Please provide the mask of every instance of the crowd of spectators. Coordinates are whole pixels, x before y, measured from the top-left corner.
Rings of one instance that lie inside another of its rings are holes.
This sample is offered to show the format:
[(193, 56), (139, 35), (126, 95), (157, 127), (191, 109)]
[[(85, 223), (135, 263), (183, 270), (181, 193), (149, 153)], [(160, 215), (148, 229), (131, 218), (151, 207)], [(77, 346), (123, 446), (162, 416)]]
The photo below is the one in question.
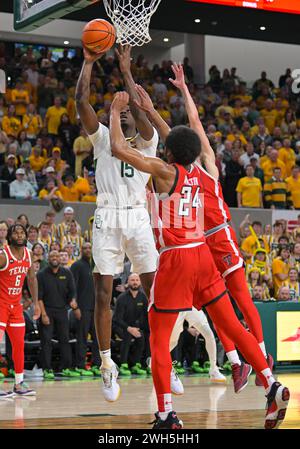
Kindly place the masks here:
[[(2, 197), (51, 199), (55, 196), (67, 201), (95, 201), (96, 188), (94, 184), (92, 146), (80, 123), (76, 111), (74, 96), (76, 83), (83, 58), (81, 49), (77, 48), (74, 56), (70, 58), (67, 48), (55, 63), (52, 53), (43, 47), (38, 54), (28, 45), (24, 53), (20, 47), (13, 48), (0, 45), (0, 68), (4, 68), (10, 80), (6, 93), (0, 97), (0, 179), (2, 186)], [(222, 76), (216, 65), (209, 68), (209, 81), (204, 86), (195, 84), (193, 70), (186, 57), (183, 64), (190, 91), (197, 105), (200, 117), (215, 148), (220, 177), (227, 203), (232, 207), (300, 208), (300, 110), (299, 95), (293, 94), (291, 70), (287, 69), (276, 85), (263, 71), (252, 87), (239, 77), (235, 68), (224, 70)], [(158, 111), (170, 126), (186, 124), (187, 118), (181, 95), (168, 80), (172, 76), (171, 61), (164, 61), (151, 67), (141, 54), (132, 63), (133, 76), (150, 94)], [(101, 123), (108, 125), (110, 106), (115, 92), (123, 89), (124, 85), (117, 61), (113, 56), (105, 56), (94, 64), (91, 78), (90, 101)], [(158, 150), (158, 156), (162, 156), (161, 146)]]
[(251, 224), (247, 215), (240, 226), (240, 234), (241, 238), (240, 247), (246, 266), (246, 271), (249, 287), (253, 300), (258, 301), (267, 301), (271, 300), (300, 302), (300, 215), (298, 215), (298, 222), (291, 233), (287, 228), (287, 221), (283, 219), (275, 221), (272, 227), (270, 224), (263, 227), (259, 221), (255, 221)]

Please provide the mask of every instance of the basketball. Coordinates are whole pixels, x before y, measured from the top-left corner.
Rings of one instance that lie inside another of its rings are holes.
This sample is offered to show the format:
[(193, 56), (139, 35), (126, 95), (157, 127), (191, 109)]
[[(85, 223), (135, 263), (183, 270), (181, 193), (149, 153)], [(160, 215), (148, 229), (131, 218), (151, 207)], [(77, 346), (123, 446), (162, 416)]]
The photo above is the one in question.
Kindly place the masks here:
[(82, 37), (82, 42), (85, 47), (92, 52), (97, 53), (105, 52), (109, 50), (113, 45), (115, 41), (116, 37), (115, 29), (112, 24), (107, 21), (103, 19), (94, 19), (86, 24), (83, 30)]

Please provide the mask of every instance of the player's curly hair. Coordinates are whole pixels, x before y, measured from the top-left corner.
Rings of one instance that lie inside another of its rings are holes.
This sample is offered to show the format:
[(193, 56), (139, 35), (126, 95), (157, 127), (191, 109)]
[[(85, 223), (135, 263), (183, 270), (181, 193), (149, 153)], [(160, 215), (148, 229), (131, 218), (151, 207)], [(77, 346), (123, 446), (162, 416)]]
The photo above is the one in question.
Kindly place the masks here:
[(186, 126), (179, 125), (173, 128), (169, 134), (167, 138), (165, 143), (166, 147), (172, 154), (175, 162), (179, 164), (184, 166), (188, 165), (192, 163), (200, 156), (201, 150), (201, 144), (200, 139), (197, 133), (191, 129)]
[(8, 243), (11, 244), (12, 235), (16, 228), (21, 227), (25, 233), (26, 237), (26, 241), (28, 236), (25, 226), (20, 223), (16, 223), (12, 225), (8, 228), (7, 237)]

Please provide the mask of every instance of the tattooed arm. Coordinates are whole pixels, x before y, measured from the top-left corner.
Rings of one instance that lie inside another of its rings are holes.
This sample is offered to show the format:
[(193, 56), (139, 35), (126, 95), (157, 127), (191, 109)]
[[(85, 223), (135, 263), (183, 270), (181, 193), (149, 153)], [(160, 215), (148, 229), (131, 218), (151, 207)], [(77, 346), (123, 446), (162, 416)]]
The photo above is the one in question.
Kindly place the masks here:
[(75, 95), (77, 112), (78, 112), (81, 121), (84, 128), (89, 135), (93, 134), (98, 130), (99, 126), (99, 122), (96, 114), (93, 108), (89, 103), (90, 89), (90, 82), (93, 65), (93, 63), (104, 54), (90, 54), (84, 47), (84, 60), (79, 78), (77, 83)]

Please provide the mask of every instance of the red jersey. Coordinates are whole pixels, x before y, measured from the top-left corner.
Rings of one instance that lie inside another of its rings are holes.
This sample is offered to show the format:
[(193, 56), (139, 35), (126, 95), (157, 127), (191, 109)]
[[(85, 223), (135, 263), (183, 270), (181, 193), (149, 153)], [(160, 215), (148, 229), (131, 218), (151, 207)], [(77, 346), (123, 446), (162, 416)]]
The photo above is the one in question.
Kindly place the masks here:
[(19, 303), (22, 297), (22, 290), (25, 279), (30, 268), (32, 263), (30, 254), (28, 249), (24, 246), (24, 256), (22, 260), (19, 260), (14, 257), (11, 251), (9, 246), (5, 246), (7, 247), (2, 248), (2, 253), (6, 254), (6, 264), (4, 268), (0, 269), (0, 303), (4, 303), (11, 304), (15, 305)]
[(173, 164), (176, 170), (176, 177), (172, 188), (167, 197), (159, 194), (155, 194), (154, 209), (152, 212), (157, 249), (161, 249), (167, 247), (173, 247), (200, 242), (204, 242), (203, 213), (203, 190), (200, 173), (196, 166), (192, 164), (189, 171), (179, 164)]
[(199, 170), (201, 183), (204, 189), (204, 231), (206, 232), (218, 226), (228, 222), (231, 220), (231, 217), (229, 209), (223, 198), (222, 188), (219, 181), (214, 178), (208, 173), (204, 169), (200, 164), (195, 164)]

